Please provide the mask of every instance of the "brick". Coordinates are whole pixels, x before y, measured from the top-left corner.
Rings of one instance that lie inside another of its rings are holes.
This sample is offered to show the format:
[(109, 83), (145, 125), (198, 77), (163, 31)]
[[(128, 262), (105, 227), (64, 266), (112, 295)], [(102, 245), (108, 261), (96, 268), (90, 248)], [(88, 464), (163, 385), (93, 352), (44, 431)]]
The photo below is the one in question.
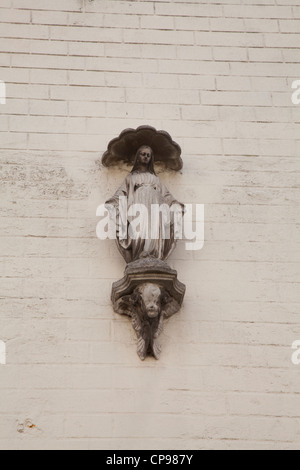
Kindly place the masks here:
[(97, 117), (101, 116), (105, 117), (105, 103), (95, 102), (74, 101), (70, 101), (69, 104), (69, 115), (72, 116)]
[(250, 76), (255, 76), (276, 77), (297, 76), (297, 67), (295, 64), (271, 63), (262, 64), (260, 63), (257, 64), (253, 63), (231, 63), (231, 70), (233, 75)]
[(226, 31), (231, 32), (245, 32), (245, 24), (244, 19), (236, 18), (211, 18), (210, 20), (211, 30), (214, 31), (219, 32), (217, 31), (224, 32)]
[(263, 34), (259, 33), (248, 33), (216, 32), (207, 33), (201, 32), (196, 32), (195, 35), (196, 40), (196, 44), (210, 46), (208, 45), (217, 46), (221, 46), (223, 45), (228, 46), (243, 47), (264, 46), (264, 39)]
[(27, 134), (25, 133), (18, 133), (2, 132), (0, 133), (1, 141), (1, 147), (4, 149), (20, 149), (26, 147), (27, 143)]
[(90, 3), (86, 5), (86, 12), (98, 12), (120, 14), (125, 14), (140, 15), (138, 14), (147, 15), (153, 15), (154, 11), (154, 6), (152, 2), (142, 3), (134, 1), (132, 2), (114, 0), (114, 2), (110, 2), (110, 1)]
[(278, 5), (298, 5), (298, 4), (297, 0), (279, 0), (277, 1)]
[(158, 68), (157, 61), (155, 60), (149, 60), (142, 59), (137, 62), (133, 59), (129, 59), (101, 58), (91, 58), (87, 57), (86, 60), (86, 64), (87, 70), (100, 70), (108, 72), (145, 72), (156, 72)]
[[(253, 368), (245, 369), (244, 371), (225, 368), (219, 370), (220, 374), (218, 378), (214, 369), (213, 368), (205, 372), (204, 381), (214, 391), (221, 377), (225, 387), (228, 390), (234, 391), (238, 386), (238, 390), (248, 392), (252, 391), (257, 392), (278, 392), (280, 393), (290, 391), (295, 392), (298, 388), (296, 381), (296, 371), (279, 370), (269, 369), (269, 370)], [(282, 386), (282, 378), (286, 379), (286, 385)], [(226, 378), (225, 376), (228, 371), (228, 375)]]
[(5, 132), (8, 131), (9, 131), (8, 119), (7, 116), (3, 115), (0, 115), (0, 123), (1, 131)]
[(68, 52), (68, 45), (66, 42), (56, 41), (42, 41), (38, 40), (40, 41), (31, 41), (30, 46), (30, 52), (36, 54), (44, 54), (56, 56), (63, 55), (63, 56), (67, 56)]
[(10, 54), (0, 54), (0, 63), (1, 67), (9, 67), (11, 63), (11, 59), (9, 55)]
[[(207, 155), (216, 154), (218, 155), (223, 154), (221, 139), (216, 138), (214, 139), (207, 139), (203, 138), (202, 140), (201, 138), (201, 150), (202, 154)], [(196, 155), (198, 154), (198, 150), (195, 146), (195, 142), (191, 139), (186, 139), (184, 142), (184, 148), (185, 152), (190, 154), (191, 155)]]
[(73, 71), (69, 72), (69, 84), (72, 85), (92, 86), (97, 87), (106, 85), (105, 84), (105, 78), (103, 73), (96, 72), (78, 71)]
[(50, 26), (50, 35), (51, 39), (58, 40), (68, 41), (93, 42), (118, 42), (122, 42), (122, 32), (120, 29), (112, 28), (98, 28), (78, 26), (60, 27), (62, 26)]
[(182, 116), (184, 120), (209, 121), (214, 121), (218, 119), (218, 109), (214, 106), (204, 106), (200, 105), (202, 106), (183, 106), (182, 109)]
[(3, 114), (9, 114), (13, 115), (14, 114), (26, 115), (28, 114), (29, 104), (28, 106), (28, 101), (23, 99), (17, 99), (9, 98), (11, 99), (7, 99), (6, 104), (1, 110)]
[(296, 48), (297, 46), (297, 36), (296, 38), (294, 34), (290, 34), (286, 33), (288, 34), (270, 34), (266, 35), (265, 40), (266, 46), (269, 47), (292, 48)]
[(291, 119), (290, 115), (292, 110), (288, 109), (263, 108), (258, 108), (255, 110), (256, 120), (260, 122), (266, 121), (265, 122), (271, 121), (274, 122), (288, 122), (295, 121), (295, 119)]
[[(140, 117), (144, 116), (144, 110), (143, 105), (137, 104), (133, 105), (132, 103), (128, 104), (129, 103), (106, 103), (106, 112), (105, 114), (109, 117), (121, 118), (119, 117), (128, 118), (133, 118)], [(94, 124), (91, 129), (94, 134), (95, 130)], [(150, 114), (146, 114), (148, 118), (151, 118)], [(88, 132), (89, 130), (89, 124), (88, 126)]]
[(194, 104), (199, 102), (199, 95), (197, 91), (193, 91), (185, 90), (187, 91), (173, 90), (147, 90), (131, 89), (127, 89), (127, 101), (137, 103), (171, 103), (184, 104), (182, 103)]
[(100, 57), (104, 56), (104, 49), (105, 45), (103, 43), (79, 42), (70, 42), (66, 43), (68, 47), (69, 55), (74, 56), (80, 56), (87, 57), (91, 56)]
[(112, 434), (113, 424), (113, 415), (104, 413), (101, 415), (97, 414), (93, 415), (78, 416), (74, 415), (70, 415), (66, 420), (65, 425), (65, 435), (71, 438), (77, 438), (84, 434), (88, 434), (94, 437), (105, 437), (109, 438)]
[(68, 143), (66, 138), (64, 135), (58, 136), (49, 135), (45, 134), (37, 134), (31, 133), (29, 136), (28, 149), (51, 150), (68, 150)]
[[(298, 63), (300, 55), (299, 50), (295, 49), (282, 49), (282, 54), (285, 62), (295, 64), (293, 63)], [(298, 76), (297, 74), (296, 76)]]
[(264, 63), (273, 62), (281, 62), (282, 60), (282, 55), (283, 53), (281, 49), (265, 48), (249, 48), (249, 60), (252, 62), (266, 62)]
[[(30, 1), (22, 0), (13, 0), (13, 7), (17, 9), (49, 10), (49, 5), (46, 5), (43, 0), (28, 0)], [(67, 0), (64, 2), (63, 9), (61, 4), (59, 0), (54, 0), (51, 4), (51, 10), (76, 11), (80, 11), (82, 6), (80, 0)]]
[(144, 84), (145, 88), (155, 88), (153, 89), (160, 88), (170, 88), (174, 89), (179, 88), (179, 80), (177, 76), (175, 75), (163, 74), (148, 74), (144, 76)]
[[(198, 76), (196, 75), (192, 76), (184, 75), (179, 77), (180, 88), (187, 89), (209, 90), (215, 90), (216, 87), (215, 78), (211, 76)], [(178, 77), (173, 75), (173, 79)]]
[(181, 119), (180, 106), (163, 104), (165, 105), (150, 104), (146, 104), (144, 107), (144, 113), (147, 118), (154, 119)]
[(120, 102), (124, 101), (124, 91), (121, 89), (115, 88), (86, 86), (84, 87), (77, 86), (72, 86), (66, 87), (60, 86), (51, 86), (51, 99), (57, 100), (78, 101), (113, 101)]
[[(52, 84), (56, 85), (59, 84), (64, 85), (67, 83), (68, 79), (67, 71), (63, 70), (38, 69), (31, 69), (30, 72), (30, 82), (36, 84)], [(19, 71), (21, 69), (18, 69), (18, 73)]]
[(30, 23), (31, 19), (30, 12), (21, 10), (4, 9), (4, 7), (1, 11), (1, 23), (8, 23), (15, 24), (19, 23), (23, 24)]
[(272, 98), (270, 93), (266, 92), (257, 92), (259, 93), (250, 92), (246, 93), (242, 92), (216, 92), (203, 91), (201, 94), (201, 103), (205, 105), (235, 105), (258, 106), (267, 106), (272, 104)]
[(1, 71), (1, 78), (4, 82), (9, 83), (17, 83), (28, 84), (30, 80), (29, 79), (30, 73), (28, 69), (18, 69), (18, 74), (14, 69), (10, 68), (3, 68)]
[(15, 67), (35, 68), (54, 69), (59, 69), (82, 70), (85, 64), (85, 58), (80, 57), (50, 56), (49, 55), (42, 58), (40, 55), (36, 54), (37, 55), (14, 55), (12, 58), (12, 66)]
[(62, 25), (66, 26), (68, 23), (68, 14), (67, 12), (59, 11), (34, 11), (33, 9), (32, 14), (32, 23), (34, 24), (45, 25)]
[(229, 72), (229, 65), (226, 61), (221, 63), (207, 62), (206, 61), (204, 65), (197, 61), (193, 61), (187, 60), (184, 63), (184, 70), (180, 61), (173, 61), (167, 60), (163, 61), (159, 61), (159, 66), (160, 72), (165, 73), (185, 74), (190, 75), (190, 74), (199, 76), (204, 75), (215, 75), (213, 74), (227, 75)]
[(62, 133), (77, 133), (84, 129), (85, 125), (85, 120), (78, 118), (71, 118), (67, 119), (63, 117), (55, 117), (43, 116), (41, 115), (37, 117), (31, 116), (27, 118), (16, 116), (12, 117), (10, 122), (11, 130), (14, 131), (28, 132), (55, 133), (59, 134)]
[(172, 31), (142, 30), (136, 31), (128, 30), (124, 30), (124, 43), (135, 43), (166, 44), (194, 44), (194, 37), (192, 32), (180, 31), (176, 32)]
[(244, 121), (248, 122), (255, 121), (257, 120), (256, 113), (256, 111), (261, 109), (265, 110), (268, 109), (272, 109), (270, 108), (257, 108), (249, 107), (243, 106), (245, 107), (227, 106), (221, 106), (219, 109), (220, 120), (223, 121)]
[(136, 58), (141, 56), (141, 48), (142, 46), (138, 44), (118, 44), (106, 43), (105, 46), (105, 57), (118, 57), (123, 58), (127, 57), (132, 58)]
[(259, 415), (267, 415), (271, 416), (279, 412), (280, 416), (287, 417), (287, 416), (294, 417), (298, 417), (299, 413), (298, 408), (296, 402), (296, 397), (291, 397), (287, 403), (284, 396), (277, 394), (270, 396), (267, 394), (247, 394), (242, 397), (235, 393), (230, 400), (230, 408), (232, 413), (242, 415), (246, 405), (251, 407), (252, 414)]
[(290, 96), (288, 96), (286, 92), (273, 92), (272, 95), (272, 99), (274, 106), (283, 107), (288, 106)]
[(175, 17), (175, 29), (178, 30), (182, 30), (203, 31), (210, 31), (211, 29), (210, 22), (209, 18), (189, 17)]
[(280, 20), (279, 22), (280, 32), (283, 33), (299, 33), (299, 21), (290, 19), (291, 20)]
[(292, 10), (292, 18), (294, 18), (299, 19), (300, 17), (300, 9), (298, 5), (297, 7), (293, 7)]
[(9, 8), (11, 5), (11, 0), (3, 0), (3, 2), (1, 2), (1, 4), (0, 8)]
[(267, 22), (264, 18), (263, 20), (257, 19), (247, 19), (247, 17), (244, 21), (245, 23), (245, 27), (247, 32), (254, 32), (271, 33), (275, 33), (279, 32), (279, 29), (278, 20), (274, 20), (268, 19), (268, 21)]
[(34, 25), (12, 24), (1, 24), (0, 37), (5, 38), (38, 39), (49, 39), (49, 31), (47, 26)]
[[(143, 29), (147, 29), (154, 30), (152, 29), (165, 30), (174, 30), (174, 20), (172, 17), (158, 16), (156, 15), (154, 21), (152, 16), (147, 16), (145, 15), (141, 17), (141, 28)], [(182, 28), (177, 28), (175, 25), (176, 29), (180, 29)]]
[(122, 27), (131, 28), (139, 28), (139, 17), (134, 15), (110, 14), (105, 13), (104, 15), (99, 15), (94, 13), (90, 14), (84, 14), (85, 22), (86, 26), (96, 26), (112, 28), (124, 28)]
[(2, 41), (2, 52), (6, 52), (10, 53), (15, 52), (22, 52), (29, 53), (30, 51), (31, 42), (30, 39), (19, 41), (18, 39), (14, 39), (6, 38), (5, 41)]
[(177, 54), (179, 59), (202, 60), (211, 60), (212, 58), (212, 49), (209, 47), (201, 47), (193, 45), (194, 46), (178, 46), (177, 49)]
[(254, 77), (251, 79), (253, 90), (262, 91), (277, 91), (286, 92), (287, 88), (288, 88), (287, 81), (287, 80), (282, 77), (283, 78), (276, 78), (268, 77), (264, 79), (263, 77)]
[(127, 87), (134, 86), (138, 88), (142, 87), (142, 74), (140, 73), (129, 73), (131, 72), (125, 73), (115, 73), (117, 72), (112, 73), (106, 72), (108, 73), (104, 73), (106, 86), (113, 87)]
[(224, 16), (231, 18), (261, 18), (274, 19), (293, 18), (291, 6), (280, 6), (258, 5), (240, 5), (236, 6), (224, 5)]
[(229, 47), (231, 48), (223, 47), (214, 47), (213, 50), (213, 56), (216, 61), (221, 61), (228, 60), (232, 62), (236, 61), (237, 62), (248, 62), (248, 54), (246, 49), (245, 48), (237, 47)]
[(49, 99), (49, 93), (48, 86), (44, 85), (39, 85), (35, 84), (35, 85), (12, 84), (8, 84), (7, 89), (7, 98), (19, 98), (24, 99), (24, 97), (34, 99)]
[[(89, 118), (87, 121), (87, 127), (90, 133), (94, 133), (95, 135), (99, 134), (106, 135), (114, 124), (117, 125), (121, 126), (124, 124), (124, 120), (120, 116), (118, 120), (117, 118), (111, 119), (107, 119), (106, 121), (100, 118), (99, 119), (95, 118)], [(128, 121), (129, 127), (131, 121)], [(126, 103), (124, 103), (124, 106), (126, 106)], [(107, 107), (109, 108), (109, 103)]]
[(169, 45), (165, 46), (163, 45), (143, 44), (139, 47), (141, 47), (141, 53), (142, 57), (149, 58), (157, 59), (162, 58), (167, 58), (169, 59), (176, 58), (176, 46), (174, 45)]
[(167, 2), (157, 3), (156, 8), (156, 14), (160, 15), (175, 16), (200, 17), (222, 17), (223, 15), (222, 6), (218, 5), (211, 4), (185, 3), (184, 4), (178, 3), (175, 4)]
[[(68, 142), (66, 143), (65, 138), (63, 144), (61, 144), (60, 149), (68, 150), (73, 151), (77, 151), (79, 150), (83, 152), (98, 152), (99, 154), (99, 149), (103, 149), (103, 154), (107, 145), (107, 139), (102, 135), (95, 134), (91, 140), (91, 136), (86, 134), (74, 135), (76, 134), (68, 136)], [(110, 141), (114, 136), (114, 134), (110, 134)], [(126, 120), (122, 123), (126, 125)], [(94, 229), (93, 232), (94, 234)]]
[(217, 81), (217, 89), (219, 90), (223, 90), (248, 91), (251, 89), (251, 82), (249, 78), (243, 77), (218, 77), (216, 81)]

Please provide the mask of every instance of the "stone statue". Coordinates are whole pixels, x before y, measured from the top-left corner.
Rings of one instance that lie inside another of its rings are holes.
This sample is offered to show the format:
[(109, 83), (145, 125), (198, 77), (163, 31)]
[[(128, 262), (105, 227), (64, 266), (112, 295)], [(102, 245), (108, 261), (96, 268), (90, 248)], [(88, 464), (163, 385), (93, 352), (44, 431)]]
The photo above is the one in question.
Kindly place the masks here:
[[(184, 205), (178, 202), (156, 175), (154, 167), (156, 153), (147, 141), (151, 141), (156, 147), (161, 162), (165, 159), (164, 148), (173, 168), (180, 169), (182, 165), (180, 146), (172, 141), (170, 135), (162, 131), (158, 131), (148, 126), (142, 126), (135, 131), (131, 129), (124, 131), (119, 138), (111, 141), (103, 158), (103, 163), (109, 166), (118, 160), (118, 154), (121, 153), (121, 159), (130, 161), (130, 155), (135, 145), (135, 150), (132, 170), (116, 193), (106, 203), (107, 208), (116, 219), (116, 239), (118, 248), (127, 263), (124, 278), (114, 283), (112, 290), (112, 299), (115, 312), (131, 317), (133, 327), (138, 339), (138, 355), (142, 361), (149, 355), (159, 359), (161, 348), (158, 338), (163, 328), (164, 321), (180, 310), (185, 292), (185, 286), (177, 280), (177, 272), (171, 269), (165, 261), (176, 247), (176, 217), (183, 215)], [(139, 213), (138, 224), (133, 225), (133, 220)], [(140, 139), (144, 139), (144, 143), (136, 144)]]
[[(166, 260), (175, 248), (176, 242), (174, 235), (174, 221), (171, 220), (172, 216), (178, 211), (178, 206), (184, 207), (176, 200), (156, 175), (154, 169), (154, 154), (152, 149), (148, 146), (144, 145), (139, 148), (136, 154), (134, 166), (132, 170), (114, 196), (106, 202), (107, 207), (112, 206), (115, 208), (117, 215), (117, 220), (119, 220), (120, 197), (126, 198), (127, 206), (129, 214), (132, 207), (142, 205), (145, 210), (140, 219), (139, 233), (135, 232), (133, 237), (130, 236), (130, 230), (126, 239), (121, 239), (119, 227), (117, 229), (117, 244), (120, 251), (126, 262), (129, 263), (143, 257), (147, 257), (151, 256), (158, 259)], [(152, 208), (156, 206), (160, 206), (164, 209), (162, 213), (154, 212)], [(130, 217), (127, 216), (126, 224), (130, 225)], [(174, 208), (173, 212), (168, 211), (168, 208)]]

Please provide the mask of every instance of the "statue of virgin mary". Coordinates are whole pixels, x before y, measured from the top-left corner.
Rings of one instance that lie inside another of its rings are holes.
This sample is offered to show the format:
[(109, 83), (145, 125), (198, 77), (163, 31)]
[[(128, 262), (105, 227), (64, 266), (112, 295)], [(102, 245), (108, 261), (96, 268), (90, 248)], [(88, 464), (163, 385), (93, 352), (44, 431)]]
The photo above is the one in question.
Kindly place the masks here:
[[(116, 235), (118, 248), (127, 263), (130, 263), (139, 259), (150, 257), (162, 260), (166, 260), (175, 248), (176, 244), (174, 229), (174, 214), (182, 213), (183, 209), (183, 204), (179, 203), (160, 180), (157, 176), (154, 169), (154, 154), (151, 147), (143, 145), (137, 151), (133, 168), (113, 197), (106, 202), (107, 207), (113, 206), (117, 216)], [(133, 229), (132, 220), (137, 211), (140, 213), (139, 218), (139, 227)], [(121, 234), (120, 223), (121, 219), (126, 226), (126, 238)], [(120, 214), (120, 208), (124, 199), (126, 202), (126, 208), (125, 213)], [(156, 209), (160, 207), (159, 211)]]

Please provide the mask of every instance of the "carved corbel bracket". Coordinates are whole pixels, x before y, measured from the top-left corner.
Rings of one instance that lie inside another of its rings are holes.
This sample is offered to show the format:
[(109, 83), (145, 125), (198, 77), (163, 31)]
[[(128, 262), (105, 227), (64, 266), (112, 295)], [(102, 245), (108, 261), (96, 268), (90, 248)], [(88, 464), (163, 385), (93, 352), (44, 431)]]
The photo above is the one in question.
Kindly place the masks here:
[(113, 284), (112, 293), (112, 300), (115, 312), (124, 315), (131, 317), (133, 327), (137, 335), (138, 341), (137, 353), (143, 361), (149, 354), (159, 359), (161, 348), (158, 338), (163, 329), (164, 320), (170, 317), (179, 311), (182, 305), (186, 288), (177, 278), (177, 272), (173, 270), (163, 261), (153, 258), (146, 258), (135, 261), (129, 264), (126, 269), (124, 278)]

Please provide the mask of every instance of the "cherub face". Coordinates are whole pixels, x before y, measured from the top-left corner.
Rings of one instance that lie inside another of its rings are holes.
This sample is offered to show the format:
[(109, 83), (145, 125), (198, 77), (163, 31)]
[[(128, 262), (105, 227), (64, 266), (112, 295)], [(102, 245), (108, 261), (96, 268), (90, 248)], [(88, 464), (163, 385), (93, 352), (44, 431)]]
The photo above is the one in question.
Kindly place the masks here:
[(156, 318), (159, 314), (161, 311), (161, 290), (159, 287), (152, 284), (145, 284), (140, 288), (140, 292), (145, 308), (148, 317), (151, 318)]

